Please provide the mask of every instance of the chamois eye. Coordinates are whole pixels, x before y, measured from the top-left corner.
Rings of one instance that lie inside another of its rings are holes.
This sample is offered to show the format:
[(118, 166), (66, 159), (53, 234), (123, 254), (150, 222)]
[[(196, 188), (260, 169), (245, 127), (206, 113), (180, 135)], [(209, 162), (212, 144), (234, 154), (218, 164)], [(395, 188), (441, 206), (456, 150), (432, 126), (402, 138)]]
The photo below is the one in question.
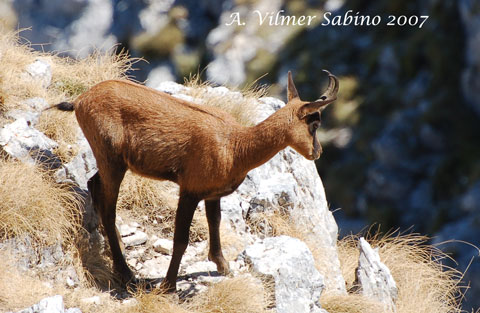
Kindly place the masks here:
[(313, 135), (320, 125), (320, 121), (315, 121), (309, 124), (309, 131), (311, 135)]

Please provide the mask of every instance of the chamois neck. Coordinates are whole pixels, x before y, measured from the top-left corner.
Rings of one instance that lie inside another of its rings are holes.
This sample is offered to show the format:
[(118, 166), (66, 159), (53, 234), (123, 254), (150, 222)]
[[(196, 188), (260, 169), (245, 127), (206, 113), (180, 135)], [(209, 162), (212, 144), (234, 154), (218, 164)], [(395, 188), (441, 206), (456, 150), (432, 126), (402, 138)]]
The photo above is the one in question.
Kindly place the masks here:
[(248, 171), (265, 163), (281, 150), (287, 147), (287, 138), (286, 131), (288, 128), (289, 121), (288, 112), (281, 109), (262, 122), (255, 126), (247, 127), (242, 130), (237, 138), (235, 156), (236, 161), (234, 166)]

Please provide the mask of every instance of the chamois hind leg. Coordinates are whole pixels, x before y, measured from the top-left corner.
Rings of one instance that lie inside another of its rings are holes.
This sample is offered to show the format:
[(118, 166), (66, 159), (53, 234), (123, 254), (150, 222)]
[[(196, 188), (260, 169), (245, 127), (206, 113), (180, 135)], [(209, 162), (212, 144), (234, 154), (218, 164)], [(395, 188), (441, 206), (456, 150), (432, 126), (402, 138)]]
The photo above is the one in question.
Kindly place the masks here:
[(222, 275), (227, 275), (229, 272), (229, 266), (223, 255), (221, 248), (221, 242), (220, 237), (219, 230), (221, 219), (221, 214), (220, 199), (215, 200), (205, 200), (206, 214), (209, 227), (210, 247), (208, 256), (209, 260), (213, 261), (217, 266), (217, 271)]
[(113, 260), (113, 268), (120, 276), (123, 283), (128, 283), (135, 277), (128, 266), (123, 255), (122, 246), (115, 224), (116, 212), (116, 203), (117, 201), (119, 188), (125, 174), (125, 168), (119, 169), (117, 166), (114, 171), (103, 170), (99, 168), (99, 171), (89, 180), (88, 185), (92, 198), (94, 204), (101, 218), (102, 223), (109, 242)]
[(176, 289), (176, 282), (180, 263), (189, 241), (189, 232), (194, 213), (200, 199), (195, 196), (182, 191), (180, 193), (179, 203), (176, 214), (174, 235), (173, 252), (171, 261), (165, 278), (161, 286), (168, 292), (174, 292)]
[[(100, 186), (101, 185), (100, 176), (98, 172), (88, 180), (88, 189), (90, 193), (94, 206), (97, 210), (97, 214), (99, 214), (99, 212), (97, 208), (96, 207), (101, 200), (98, 200), (101, 198), (99, 198), (101, 193)], [(125, 246), (122, 240), (120, 239), (121, 237), (117, 227), (115, 226), (116, 233), (118, 240), (122, 253), (122, 255), (125, 255)]]

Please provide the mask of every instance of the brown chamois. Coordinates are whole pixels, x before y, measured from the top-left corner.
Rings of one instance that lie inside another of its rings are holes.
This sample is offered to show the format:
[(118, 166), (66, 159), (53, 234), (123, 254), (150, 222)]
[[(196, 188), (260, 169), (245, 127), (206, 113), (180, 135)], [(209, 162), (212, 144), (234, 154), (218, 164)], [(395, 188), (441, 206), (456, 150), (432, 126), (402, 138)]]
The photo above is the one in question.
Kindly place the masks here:
[(335, 100), (339, 85), (337, 78), (328, 71), (329, 84), (326, 92), (316, 102), (301, 101), (289, 71), (288, 76), (288, 103), (264, 121), (253, 127), (241, 126), (230, 114), (211, 106), (194, 104), (132, 82), (111, 80), (99, 83), (80, 96), (72, 103), (60, 103), (56, 107), (61, 110), (74, 110), (79, 124), (92, 149), (97, 162), (98, 172), (89, 180), (88, 185), (94, 205), (100, 216), (111, 248), (114, 269), (121, 277), (123, 282), (130, 282), (134, 277), (125, 260), (115, 225), (116, 205), (120, 185), (127, 169), (142, 176), (175, 182), (181, 188), (175, 223), (173, 255), (163, 285), (168, 291), (174, 291), (180, 263), (189, 239), (189, 230), (198, 201), (205, 200), (205, 205), (210, 237), (209, 259), (216, 263), (218, 273), (227, 274), (230, 268), (222, 253), (219, 232), (221, 216), (220, 199), (236, 190), (249, 171), (265, 163), (281, 150), (290, 146), (310, 161), (319, 158), (322, 151), (316, 132), (320, 124), (320, 114), (327, 104)]

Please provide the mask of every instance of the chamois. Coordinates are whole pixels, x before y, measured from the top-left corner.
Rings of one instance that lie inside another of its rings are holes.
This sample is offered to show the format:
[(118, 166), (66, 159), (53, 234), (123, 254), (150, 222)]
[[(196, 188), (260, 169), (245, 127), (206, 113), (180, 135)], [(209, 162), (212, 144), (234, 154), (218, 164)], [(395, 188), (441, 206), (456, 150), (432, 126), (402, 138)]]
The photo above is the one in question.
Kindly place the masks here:
[(220, 199), (236, 190), (243, 181), (249, 171), (265, 163), (281, 150), (290, 146), (310, 161), (319, 158), (322, 150), (316, 131), (320, 124), (320, 114), (327, 105), (335, 100), (340, 84), (335, 76), (326, 71), (329, 76), (329, 83), (326, 91), (319, 99), (312, 102), (301, 101), (289, 71), (287, 89), (288, 103), (261, 123), (251, 127), (242, 126), (229, 114), (217, 108), (207, 105), (198, 105), (129, 81), (110, 80), (99, 83), (81, 95), (72, 103), (65, 102), (55, 105), (58, 109), (68, 111), (74, 110), (79, 124), (90, 145), (97, 162), (98, 171), (87, 183), (95, 207), (100, 216), (111, 248), (114, 269), (125, 283), (134, 280), (134, 275), (128, 266), (122, 253), (121, 242), (115, 227), (116, 205), (120, 185), (127, 169), (137, 174), (154, 179), (173, 181), (180, 186), (180, 194), (175, 222), (173, 254), (163, 285), (170, 292), (175, 291), (179, 266), (189, 239), (189, 230), (198, 201), (204, 200), (210, 236), (209, 259), (215, 263), (220, 274), (229, 273), (229, 266), (222, 253), (219, 232), (221, 217)]

